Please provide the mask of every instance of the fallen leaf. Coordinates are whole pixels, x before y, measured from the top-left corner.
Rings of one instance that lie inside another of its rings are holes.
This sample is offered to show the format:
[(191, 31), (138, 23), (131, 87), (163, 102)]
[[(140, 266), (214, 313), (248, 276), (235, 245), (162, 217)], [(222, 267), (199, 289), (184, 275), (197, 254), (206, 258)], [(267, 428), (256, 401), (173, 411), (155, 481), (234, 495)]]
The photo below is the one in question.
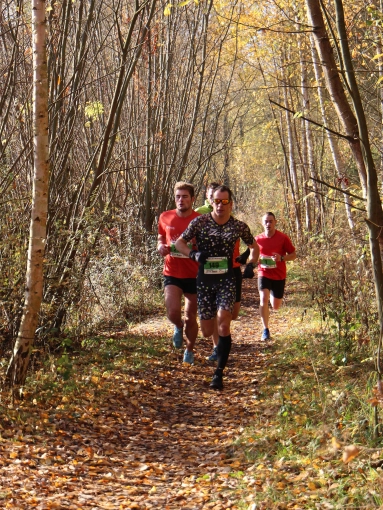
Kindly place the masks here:
[(342, 459), (344, 463), (348, 463), (350, 462), (358, 456), (360, 452), (360, 450), (357, 446), (353, 445), (349, 445), (344, 448)]

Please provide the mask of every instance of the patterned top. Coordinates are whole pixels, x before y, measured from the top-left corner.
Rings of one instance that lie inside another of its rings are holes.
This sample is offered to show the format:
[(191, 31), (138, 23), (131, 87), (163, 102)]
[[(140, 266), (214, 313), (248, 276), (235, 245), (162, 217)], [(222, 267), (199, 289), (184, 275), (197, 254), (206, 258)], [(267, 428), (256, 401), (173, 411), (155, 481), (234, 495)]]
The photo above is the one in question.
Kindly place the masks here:
[[(253, 245), (254, 239), (247, 224), (231, 216), (225, 224), (220, 225), (215, 222), (211, 214), (204, 214), (192, 220), (181, 236), (187, 242), (195, 238), (199, 251), (208, 253), (210, 257), (224, 257), (228, 259), (228, 266), (229, 270), (227, 276), (233, 275), (232, 267), (233, 253), (237, 239), (241, 238), (246, 245)], [(199, 276), (203, 276), (203, 266), (200, 265), (199, 272)], [(215, 280), (223, 275), (209, 275), (209, 277), (213, 277)], [(206, 274), (203, 278), (206, 279)]]

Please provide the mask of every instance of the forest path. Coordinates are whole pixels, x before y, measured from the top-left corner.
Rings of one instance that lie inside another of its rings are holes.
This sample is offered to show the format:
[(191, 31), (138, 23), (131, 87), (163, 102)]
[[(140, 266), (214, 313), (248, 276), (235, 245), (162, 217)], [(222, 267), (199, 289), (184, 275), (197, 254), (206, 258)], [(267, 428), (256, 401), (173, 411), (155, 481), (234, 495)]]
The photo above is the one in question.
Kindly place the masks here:
[[(86, 377), (88, 386), (76, 398), (60, 396), (62, 402), (41, 402), (34, 409), (31, 401), (13, 412), (35, 413), (19, 431), (3, 429), (0, 450), (1, 455), (0, 504), (1, 508), (126, 509), (207, 509), (246, 508), (238, 505), (244, 480), (235, 473), (252, 471), (252, 464), (241, 455), (237, 458), (233, 442), (245, 428), (262, 419), (261, 413), (276, 412), (260, 405), (258, 389), (264, 381), (266, 368), (277, 354), (273, 352), (273, 340), (266, 343), (260, 341), (261, 328), (259, 316), (257, 281), (244, 279), (241, 317), (232, 324), (233, 346), (224, 378), (224, 391), (212, 391), (209, 386), (215, 366), (206, 360), (212, 349), (210, 341), (201, 338), (197, 340), (195, 366), (182, 364), (182, 351), (175, 352), (170, 346), (172, 330), (166, 318), (152, 319), (130, 328), (129, 334), (144, 337), (169, 337), (169, 344), (164, 349), (164, 356), (152, 356), (150, 363), (132, 368), (116, 364), (112, 370)], [(274, 335), (283, 334), (289, 326), (282, 313), (272, 314), (270, 331)], [(72, 377), (79, 378), (88, 361), (79, 359)]]

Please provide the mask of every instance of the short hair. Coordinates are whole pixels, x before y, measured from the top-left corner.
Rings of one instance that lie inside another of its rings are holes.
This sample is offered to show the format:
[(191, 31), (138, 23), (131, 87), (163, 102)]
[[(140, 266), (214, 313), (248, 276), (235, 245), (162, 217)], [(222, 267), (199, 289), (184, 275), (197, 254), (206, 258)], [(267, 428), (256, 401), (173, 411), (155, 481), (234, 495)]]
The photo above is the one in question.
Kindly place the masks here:
[(275, 220), (276, 218), (274, 213), (269, 211), (270, 212), (266, 212), (262, 215), (262, 219), (264, 216), (269, 216), (269, 215), (274, 217)]
[(232, 201), (232, 193), (231, 189), (227, 186), (223, 185), (219, 185), (218, 187), (214, 189), (214, 195), (217, 192), (227, 192), (229, 196), (229, 200)]
[(209, 190), (209, 189), (213, 189), (213, 190), (220, 186), (221, 185), (217, 182), (212, 182), (208, 184), (206, 189)]
[(195, 192), (193, 184), (190, 183), (185, 181), (180, 181), (176, 183), (174, 187), (174, 193), (175, 193), (179, 190), (187, 190), (189, 193), (191, 198), (193, 198), (195, 194)]

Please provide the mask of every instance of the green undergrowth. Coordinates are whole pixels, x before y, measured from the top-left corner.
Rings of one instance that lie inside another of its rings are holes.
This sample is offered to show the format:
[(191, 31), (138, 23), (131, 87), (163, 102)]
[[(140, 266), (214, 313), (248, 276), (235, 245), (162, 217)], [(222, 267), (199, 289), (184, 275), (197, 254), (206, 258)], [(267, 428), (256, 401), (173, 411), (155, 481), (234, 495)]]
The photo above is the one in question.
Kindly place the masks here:
[(248, 472), (243, 474), (244, 494), (241, 507), (252, 510), (293, 508), (300, 509), (360, 509), (383, 508), (383, 437), (381, 433), (382, 412), (370, 403), (376, 381), (370, 345), (357, 346), (347, 354), (347, 363), (338, 363), (345, 356), (337, 356), (342, 346), (337, 345), (337, 337), (321, 322), (315, 309), (298, 307), (292, 301), (279, 313), (292, 324), (287, 333), (274, 337), (271, 356), (259, 386), (257, 413), (253, 422), (236, 441), (236, 448), (252, 466)]
[[(23, 389), (21, 400), (12, 401), (11, 391), (5, 389), (1, 395), (0, 409), (3, 416), (3, 424), (13, 422), (14, 408), (20, 409), (25, 408), (26, 417), (30, 410), (30, 405), (49, 404), (53, 406), (57, 405), (63, 400), (67, 402), (75, 401), (85, 395), (90, 395), (95, 398), (108, 398), (108, 394), (114, 383), (111, 374), (123, 377), (143, 373), (148, 365), (168, 354), (168, 349), (162, 338), (156, 336), (150, 337), (125, 334), (117, 334), (109, 336), (95, 336), (87, 338), (71, 346), (67, 351), (64, 346), (60, 353), (39, 353), (38, 358), (32, 365), (32, 369)], [(7, 365), (7, 361), (4, 357), (0, 362), (1, 375), (4, 379)]]

